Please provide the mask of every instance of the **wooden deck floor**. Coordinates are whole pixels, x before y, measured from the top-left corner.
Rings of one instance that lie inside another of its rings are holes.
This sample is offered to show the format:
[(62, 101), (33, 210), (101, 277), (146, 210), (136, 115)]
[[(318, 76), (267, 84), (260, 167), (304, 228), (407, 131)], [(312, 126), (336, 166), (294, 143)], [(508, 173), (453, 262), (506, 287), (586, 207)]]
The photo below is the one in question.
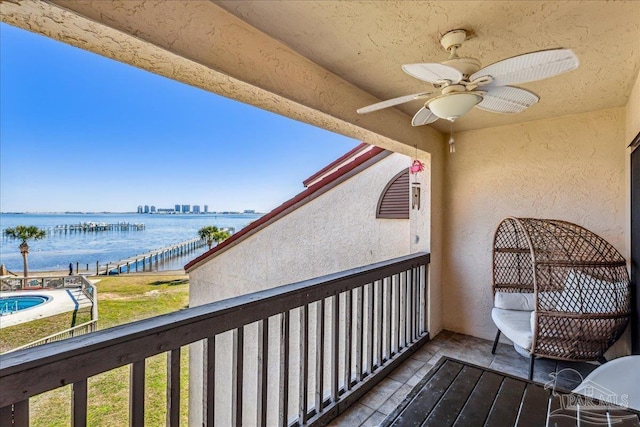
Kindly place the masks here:
[[(388, 415), (392, 413), (412, 390), (439, 361), (442, 357), (447, 356), (518, 377), (526, 379), (528, 375), (528, 360), (516, 353), (513, 347), (505, 344), (499, 344), (495, 355), (491, 354), (492, 342), (487, 340), (447, 331), (443, 331), (422, 347), (405, 362), (346, 411), (330, 423), (330, 427), (378, 427)], [(554, 379), (558, 387), (570, 390), (576, 387), (598, 364), (565, 362), (545, 359), (536, 360), (534, 375), (534, 382), (545, 383)]]
[(478, 366), (445, 357), (426, 375), (407, 397), (382, 423), (382, 427), (404, 427), (408, 426), (437, 427), (471, 427), (475, 426), (494, 427), (512, 426), (523, 427), (542, 427), (546, 426), (565, 427), (597, 426), (640, 427), (638, 414), (608, 404), (565, 392), (561, 390)]

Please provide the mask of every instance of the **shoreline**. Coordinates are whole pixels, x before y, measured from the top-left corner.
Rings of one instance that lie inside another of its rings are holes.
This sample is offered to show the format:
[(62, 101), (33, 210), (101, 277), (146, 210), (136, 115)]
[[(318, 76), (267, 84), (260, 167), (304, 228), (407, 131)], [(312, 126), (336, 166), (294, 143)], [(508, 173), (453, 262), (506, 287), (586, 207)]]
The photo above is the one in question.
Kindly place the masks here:
[[(128, 273), (123, 273), (119, 275), (97, 276), (94, 274), (80, 272), (80, 275), (74, 272), (73, 276), (81, 275), (91, 277), (120, 277), (130, 275), (140, 276), (145, 275), (188, 275), (183, 269), (177, 269), (173, 270), (151, 271), (141, 271), (137, 272), (133, 271)], [(60, 276), (68, 276), (68, 270), (51, 270), (49, 271), (29, 271), (29, 277), (37, 277)], [(7, 277), (13, 277), (20, 278), (24, 276), (15, 272), (16, 276), (10, 275)]]
[[(103, 273), (107, 265), (114, 270), (120, 263), (123, 271), (127, 270), (126, 263), (130, 263), (130, 270), (135, 270), (137, 265), (139, 275), (143, 269), (158, 274), (183, 273), (183, 266), (208, 250), (207, 246), (197, 243), (194, 248), (176, 247), (198, 239), (198, 229), (213, 224), (220, 228), (232, 228), (239, 230), (258, 218), (261, 214), (219, 215), (210, 213), (209, 215), (129, 215), (117, 213), (73, 218), (62, 214), (45, 214), (40, 217), (30, 214), (3, 217), (3, 227), (22, 225), (34, 225), (44, 229), (90, 220), (97, 223), (140, 222), (146, 223), (145, 231), (120, 231), (55, 233), (30, 245), (28, 274), (37, 276), (50, 275), (68, 275), (70, 262), (73, 266), (73, 273), (91, 276), (99, 272)], [(23, 265), (19, 250), (19, 242), (4, 237), (0, 242), (0, 264), (4, 263), (6, 268), (18, 276), (22, 275)], [(153, 257), (153, 263), (149, 269), (149, 257)], [(144, 268), (142, 258), (147, 255)]]

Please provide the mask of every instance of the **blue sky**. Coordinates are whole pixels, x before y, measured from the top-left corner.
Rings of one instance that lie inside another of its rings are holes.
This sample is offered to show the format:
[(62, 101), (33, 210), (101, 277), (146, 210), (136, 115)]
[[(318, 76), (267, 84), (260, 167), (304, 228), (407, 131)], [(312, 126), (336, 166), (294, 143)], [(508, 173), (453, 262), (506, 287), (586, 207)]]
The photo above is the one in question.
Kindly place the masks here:
[(303, 180), (360, 142), (192, 87), (5, 24), (0, 24), (0, 212), (108, 211), (127, 212), (145, 204), (166, 208), (177, 204), (208, 204), (210, 210), (235, 210), (254, 209), (264, 212), (269, 211), (302, 190)]

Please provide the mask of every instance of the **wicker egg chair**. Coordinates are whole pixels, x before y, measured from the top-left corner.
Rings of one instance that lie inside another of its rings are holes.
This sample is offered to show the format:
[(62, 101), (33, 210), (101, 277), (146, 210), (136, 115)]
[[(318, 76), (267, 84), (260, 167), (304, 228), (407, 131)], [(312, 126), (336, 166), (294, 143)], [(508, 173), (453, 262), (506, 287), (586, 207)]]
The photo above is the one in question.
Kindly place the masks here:
[(624, 258), (613, 246), (592, 232), (575, 224), (557, 220), (509, 217), (502, 221), (495, 232), (493, 255), (493, 283), (494, 305), (492, 317), (498, 329), (492, 352), (494, 353), (501, 333), (528, 352), (530, 358), (529, 379), (533, 377), (534, 359), (540, 357), (573, 361), (605, 361), (603, 354), (620, 337), (629, 321), (631, 312), (630, 293), (630, 281)]

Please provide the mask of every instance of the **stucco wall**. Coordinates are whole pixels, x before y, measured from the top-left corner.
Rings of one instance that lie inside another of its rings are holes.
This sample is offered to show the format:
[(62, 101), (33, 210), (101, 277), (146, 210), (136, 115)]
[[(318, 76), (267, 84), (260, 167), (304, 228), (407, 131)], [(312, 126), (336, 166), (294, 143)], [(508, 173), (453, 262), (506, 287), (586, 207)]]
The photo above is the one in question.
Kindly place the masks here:
[(631, 251), (631, 187), (630, 176), (631, 154), (634, 150), (626, 148), (629, 144), (640, 132), (640, 73), (639, 73), (631, 92), (626, 108), (625, 131), (625, 138), (622, 142), (622, 146), (627, 152), (627, 156), (625, 162), (626, 192), (627, 201), (626, 210), (626, 249), (625, 256), (630, 257)]
[(626, 106), (626, 122), (625, 124), (626, 134), (625, 142), (628, 144), (640, 131), (640, 72), (637, 77)]
[[(423, 193), (419, 211), (411, 209), (411, 220), (375, 219), (378, 198), (388, 182), (399, 172), (410, 165), (410, 157), (394, 153), (294, 211), (190, 272), (190, 305), (194, 306), (281, 285), (295, 282), (385, 260), (428, 248), (430, 232), (425, 218), (429, 215), (431, 195), (425, 182), (421, 183)], [(297, 405), (297, 361), (298, 313), (294, 310), (291, 314), (291, 391), (289, 404), (291, 413), (295, 413)], [(194, 403), (190, 412), (190, 425), (200, 425), (202, 406), (195, 403), (201, 401), (202, 379), (200, 375), (190, 375), (190, 400)], [(277, 343), (269, 348), (269, 372), (278, 372), (279, 325), (276, 318), (270, 320), (270, 343)], [(231, 334), (224, 334), (217, 339), (216, 348), (218, 366), (231, 366), (230, 352)], [(226, 426), (230, 421), (230, 393), (216, 393), (216, 407), (224, 409), (216, 412), (216, 422)], [(245, 329), (245, 354), (256, 355), (256, 329), (253, 325)], [(199, 343), (191, 346), (190, 368), (194, 373), (202, 369), (202, 347)], [(255, 417), (255, 402), (247, 400), (244, 404), (245, 424), (253, 425)], [(221, 369), (216, 375), (218, 384), (230, 384), (230, 370)], [(244, 387), (251, 396), (256, 386), (255, 376), (246, 374)], [(428, 180), (430, 170), (426, 170), (410, 180)], [(310, 330), (314, 330), (315, 306), (310, 308)], [(273, 388), (271, 396), (277, 396), (277, 378), (268, 385)], [(277, 414), (268, 413), (270, 423), (275, 423)], [(310, 390), (313, 391), (314, 378), (310, 373)], [(245, 359), (255, 361), (255, 355)], [(312, 339), (310, 353), (314, 354)], [(277, 408), (275, 400), (270, 407)]]
[[(631, 154), (634, 149), (627, 148), (629, 144), (640, 132), (640, 73), (639, 73), (630, 94), (628, 102), (626, 106), (625, 129), (625, 138), (622, 142), (621, 148), (626, 150), (625, 167), (625, 190), (626, 202), (625, 211), (626, 215), (625, 220), (625, 257), (630, 261), (631, 253)], [(631, 348), (631, 331), (628, 327), (623, 337), (627, 345), (626, 351)]]
[[(409, 220), (376, 219), (376, 208), (379, 196), (390, 179), (402, 169), (410, 165), (409, 157), (399, 154), (392, 154), (364, 171), (301, 207), (198, 268), (190, 272), (190, 305), (194, 306), (226, 298), (303, 280), (411, 253), (411, 240)], [(415, 234), (425, 237), (425, 233), (415, 229)]]
[(495, 336), (495, 328), (489, 315), (492, 305), (491, 278), (491, 255), (493, 234), (500, 220), (507, 216), (539, 217), (561, 219), (582, 225), (606, 239), (625, 254), (625, 152), (623, 148), (625, 110), (620, 108), (462, 133), (456, 136), (456, 153), (449, 157), (445, 174), (447, 214), (446, 218), (443, 311), (443, 328), (489, 339)]

